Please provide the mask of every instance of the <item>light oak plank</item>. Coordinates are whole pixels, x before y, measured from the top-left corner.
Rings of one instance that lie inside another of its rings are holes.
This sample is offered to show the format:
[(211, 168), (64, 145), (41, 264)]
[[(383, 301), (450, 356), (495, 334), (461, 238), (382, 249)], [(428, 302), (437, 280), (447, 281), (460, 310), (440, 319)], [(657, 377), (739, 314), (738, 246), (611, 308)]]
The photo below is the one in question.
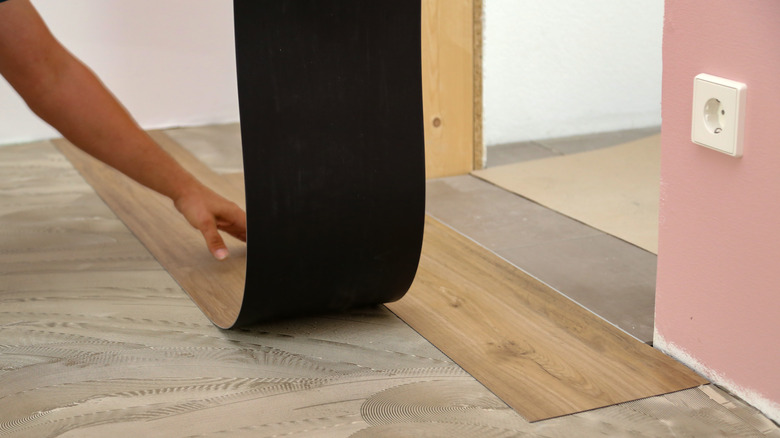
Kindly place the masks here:
[(426, 219), (425, 237), (419, 270), (412, 288), (402, 300), (386, 305), (395, 313), (531, 422), (685, 389), (706, 383), (704, 379), (671, 358), (626, 334), (490, 252), (430, 217)]
[(244, 176), (243, 172), (236, 173), (231, 173), (223, 174), (222, 177), (236, 188), (243, 193), (245, 189), (245, 185)]
[[(246, 271), (246, 245), (228, 235), (223, 235), (231, 255), (227, 260), (220, 262), (215, 260), (207, 250), (201, 234), (190, 226), (177, 211), (169, 199), (139, 184), (81, 151), (64, 139), (54, 141), (55, 145), (71, 162), (101, 197), (174, 278), (210, 320), (220, 327), (226, 328), (232, 325), (241, 309)], [(163, 148), (207, 186), (244, 207), (244, 193), (215, 173), (161, 132), (149, 133)]]

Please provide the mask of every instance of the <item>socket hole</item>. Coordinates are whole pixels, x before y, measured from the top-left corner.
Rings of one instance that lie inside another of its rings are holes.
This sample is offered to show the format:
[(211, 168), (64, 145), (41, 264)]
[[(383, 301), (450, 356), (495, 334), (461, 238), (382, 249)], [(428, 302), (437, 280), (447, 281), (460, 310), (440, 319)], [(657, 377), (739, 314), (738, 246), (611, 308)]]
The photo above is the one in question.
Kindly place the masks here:
[(721, 133), (724, 127), (725, 117), (725, 110), (720, 100), (711, 97), (705, 104), (703, 115), (706, 128), (710, 133), (717, 134)]

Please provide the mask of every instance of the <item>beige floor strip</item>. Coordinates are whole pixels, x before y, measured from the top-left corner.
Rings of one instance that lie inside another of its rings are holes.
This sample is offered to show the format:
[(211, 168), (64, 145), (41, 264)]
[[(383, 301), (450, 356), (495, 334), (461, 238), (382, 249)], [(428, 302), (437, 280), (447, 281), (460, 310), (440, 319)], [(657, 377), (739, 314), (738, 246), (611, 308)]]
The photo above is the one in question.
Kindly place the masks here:
[[(425, 242), (418, 276), (406, 297), (388, 307), (527, 419), (533, 421), (564, 415), (697, 386), (705, 381), (677, 362), (620, 331), (463, 236), (430, 218), (426, 222)], [(123, 180), (124, 176), (109, 170), (62, 141), (58, 145), (101, 196), (170, 272), (205, 312), (234, 306), (234, 290), (215, 289), (244, 275), (244, 266), (212, 263), (197, 233), (193, 234), (165, 199)], [(198, 177), (232, 197), (239, 196), (235, 191), (239, 178), (224, 179), (209, 170), (163, 134), (153, 133), (156, 140)], [(181, 279), (192, 278), (192, 284)]]
[(588, 152), (511, 164), (473, 172), (478, 177), (638, 246), (657, 254), (660, 163), (660, 134), (619, 145)]

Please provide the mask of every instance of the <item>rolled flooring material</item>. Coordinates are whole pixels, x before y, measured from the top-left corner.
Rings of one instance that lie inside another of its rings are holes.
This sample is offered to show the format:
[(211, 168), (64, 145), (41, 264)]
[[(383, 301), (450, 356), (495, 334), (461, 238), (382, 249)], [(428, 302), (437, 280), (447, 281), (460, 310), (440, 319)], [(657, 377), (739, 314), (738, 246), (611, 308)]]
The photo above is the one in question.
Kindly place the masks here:
[(234, 7), (239, 94), (249, 229), (246, 285), (242, 307), (235, 324), (246, 324), (259, 320), (333, 310), (397, 300), (408, 290), (416, 271), (422, 241), (425, 179), (420, 46), (420, 0), (365, 1), (361, 0), (281, 0), (266, 2), (235, 0)]
[(228, 246), (233, 256), (226, 264), (210, 260), (199, 234), (177, 215), (170, 202), (95, 162), (62, 140), (56, 144), (182, 286), (217, 327), (226, 328), (286, 317), (328, 312), (398, 300), (407, 291), (415, 275), (422, 242), (425, 191), (420, 52), (420, 5), (418, 0), (366, 2), (333, 0), (256, 2), (236, 0), (234, 7), (246, 203), (242, 193), (179, 147), (161, 132), (152, 136), (205, 184), (247, 208), (248, 247), (232, 240)]

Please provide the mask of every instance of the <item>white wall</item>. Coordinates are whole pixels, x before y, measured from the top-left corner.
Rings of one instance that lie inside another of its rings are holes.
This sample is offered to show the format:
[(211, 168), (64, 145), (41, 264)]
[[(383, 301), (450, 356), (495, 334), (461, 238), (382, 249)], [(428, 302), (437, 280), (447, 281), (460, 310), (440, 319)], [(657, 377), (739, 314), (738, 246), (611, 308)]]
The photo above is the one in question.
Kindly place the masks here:
[[(663, 0), (622, 1), (618, 0), (485, 0), (484, 85), (484, 142), (488, 145), (648, 126), (660, 125), (661, 37), (663, 13)], [(32, 0), (57, 37), (96, 72), (145, 128), (228, 122), (238, 121), (231, 0)], [(29, 111), (11, 88), (0, 78), (0, 144), (28, 141), (58, 135)]]
[(625, 1), (621, 0), (485, 0), (483, 63), (484, 141), (487, 146), (530, 140), (660, 125), (662, 32), (663, 26), (663, 0)]
[[(153, 128), (239, 121), (236, 83), (232, 2), (226, 0), (32, 0), (57, 38), (97, 73), (144, 128)], [(33, 115), (6, 82), (0, 78), (0, 145), (58, 136), (58, 134)]]

